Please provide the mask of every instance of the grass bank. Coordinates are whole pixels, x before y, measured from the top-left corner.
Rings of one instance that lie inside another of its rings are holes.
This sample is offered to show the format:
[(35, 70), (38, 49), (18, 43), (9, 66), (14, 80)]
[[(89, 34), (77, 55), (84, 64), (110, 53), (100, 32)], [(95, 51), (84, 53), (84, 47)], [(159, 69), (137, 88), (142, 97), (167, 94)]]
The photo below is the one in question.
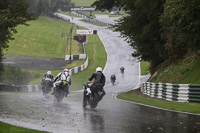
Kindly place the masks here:
[(150, 81), (153, 82), (158, 82), (182, 84), (200, 84), (200, 57), (198, 54), (192, 53), (193, 54), (188, 54), (186, 57), (175, 62), (171, 63), (167, 61), (163, 64), (162, 65), (160, 69), (155, 73), (154, 74)]
[[(73, 24), (63, 21), (54, 19), (47, 17), (39, 17), (37, 20), (28, 22), (29, 26), (19, 25), (17, 28), (18, 33), (14, 35), (15, 40), (10, 41), (9, 44), (9, 48), (6, 50), (4, 50), (4, 54), (28, 56), (47, 58), (64, 58), (65, 54), (69, 54), (70, 45), (66, 43), (66, 39), (70, 30)], [(82, 47), (77, 41), (73, 40), (72, 41), (73, 46), (72, 49), (72, 54), (79, 54), (83, 53), (83, 51)], [(74, 28), (72, 33), (76, 34), (76, 26), (73, 26)]]
[(187, 112), (191, 113), (200, 114), (200, 105), (197, 103), (180, 103), (168, 101), (156, 98), (153, 98), (148, 96), (141, 93), (139, 89), (131, 91), (124, 93), (123, 93), (117, 96), (117, 98), (134, 102), (139, 103), (156, 107), (172, 110), (176, 111)]
[(141, 75), (146, 75), (150, 73), (149, 69), (150, 63), (146, 61), (142, 61), (140, 62), (141, 70)]
[(48, 132), (34, 130), (30, 129), (26, 129), (21, 127), (13, 126), (12, 125), (1, 122), (0, 123), (0, 132), (3, 133), (46, 133)]

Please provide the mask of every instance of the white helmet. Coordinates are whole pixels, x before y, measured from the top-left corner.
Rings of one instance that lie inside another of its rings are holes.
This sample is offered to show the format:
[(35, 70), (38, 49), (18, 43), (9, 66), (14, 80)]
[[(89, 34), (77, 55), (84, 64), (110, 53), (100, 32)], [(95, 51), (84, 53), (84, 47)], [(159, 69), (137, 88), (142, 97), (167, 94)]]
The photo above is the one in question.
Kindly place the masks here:
[(47, 75), (51, 75), (51, 71), (47, 71)]
[(63, 72), (69, 72), (69, 70), (68, 69), (64, 69)]
[(97, 73), (99, 71), (102, 72), (102, 68), (101, 67), (97, 67), (96, 70)]

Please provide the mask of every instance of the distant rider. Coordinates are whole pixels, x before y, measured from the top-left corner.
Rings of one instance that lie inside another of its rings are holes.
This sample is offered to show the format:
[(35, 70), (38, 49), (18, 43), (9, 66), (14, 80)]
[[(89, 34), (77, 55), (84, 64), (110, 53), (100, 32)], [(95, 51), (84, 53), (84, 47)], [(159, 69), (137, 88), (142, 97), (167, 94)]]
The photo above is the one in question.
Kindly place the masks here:
[[(55, 91), (55, 87), (60, 85), (61, 84), (65, 83), (63, 82), (66, 81), (66, 82), (69, 86), (68, 87), (71, 85), (71, 75), (69, 74), (69, 70), (68, 69), (64, 69), (62, 73), (61, 71), (54, 79), (54, 82), (53, 87), (54, 85), (54, 90), (52, 94), (53, 95)], [(65, 93), (66, 91), (65, 96), (67, 96), (69, 92), (69, 88), (66, 88), (65, 89)]]
[(125, 68), (123, 66), (119, 68), (121, 69), (120, 70), (123, 75)]
[(43, 90), (44, 88), (44, 84), (46, 80), (47, 82), (47, 80), (52, 82), (52, 88), (53, 86), (53, 76), (51, 72), (52, 71), (47, 71), (47, 72), (42, 78), (42, 83), (41, 84)]
[(91, 89), (93, 95), (96, 91), (96, 93), (99, 91), (103, 92), (100, 99), (105, 95), (105, 90), (104, 92), (103, 88), (105, 84), (105, 77), (103, 73), (102, 72), (102, 68), (101, 67), (97, 67), (96, 70), (96, 72), (92, 74), (92, 75), (89, 79), (89, 81), (93, 81), (91, 80), (95, 79), (90, 89)]
[(112, 74), (110, 78), (111, 82), (113, 82), (113, 85), (114, 83), (116, 79), (116, 78), (115, 74)]

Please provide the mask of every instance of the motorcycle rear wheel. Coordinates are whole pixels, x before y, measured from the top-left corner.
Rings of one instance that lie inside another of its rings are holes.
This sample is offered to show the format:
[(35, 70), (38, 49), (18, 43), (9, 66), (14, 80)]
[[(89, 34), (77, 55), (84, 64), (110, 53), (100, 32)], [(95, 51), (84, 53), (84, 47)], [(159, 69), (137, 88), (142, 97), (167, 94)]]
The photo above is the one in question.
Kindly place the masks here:
[(96, 108), (98, 104), (98, 100), (99, 102), (98, 97), (99, 97), (98, 94), (95, 93), (93, 99), (90, 103), (90, 107), (92, 108)]

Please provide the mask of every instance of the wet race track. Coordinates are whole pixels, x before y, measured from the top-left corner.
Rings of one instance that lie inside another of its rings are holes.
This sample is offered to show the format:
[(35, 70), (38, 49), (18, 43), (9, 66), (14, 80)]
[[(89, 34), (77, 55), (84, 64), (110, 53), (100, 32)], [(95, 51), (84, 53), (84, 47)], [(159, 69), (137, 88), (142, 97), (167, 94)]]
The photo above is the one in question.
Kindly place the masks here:
[(156, 109), (122, 101), (116, 100), (109, 92), (105, 97), (96, 109), (82, 108), (82, 92), (73, 92), (60, 103), (54, 102), (53, 96), (43, 97), (41, 93), (23, 94), (1, 94), (0, 99), (1, 103), (0, 104), (1, 108), (0, 115), (1, 116), (0, 120), (16, 125), (52, 132), (59, 132), (80, 133), (78, 132), (87, 133), (102, 133), (100, 132), (114, 133), (123, 132), (127, 133), (142, 132), (140, 133), (149, 132), (154, 132), (185, 133), (197, 133), (200, 129), (200, 122), (199, 116), (183, 114), (184, 113), (177, 113)]
[[(54, 102), (54, 97), (50, 94), (46, 97), (42, 97), (42, 92), (34, 93), (0, 93), (0, 120), (9, 123), (20, 126), (41, 130), (58, 133), (100, 133), (104, 132), (109, 133), (145, 133), (147, 132), (160, 133), (164, 132), (169, 133), (196, 133), (200, 132), (200, 116), (174, 112), (157, 109), (145, 106), (119, 100), (115, 98), (116, 94), (133, 89), (140, 84), (139, 62), (130, 56), (133, 51), (132, 48), (119, 37), (119, 33), (110, 31), (105, 28), (99, 27), (81, 22), (77, 18), (73, 18), (73, 22), (80, 26), (83, 26), (97, 31), (106, 49), (108, 55), (108, 59), (104, 71), (107, 79), (105, 89), (107, 94), (99, 104), (96, 109), (91, 109), (88, 107), (84, 109), (82, 106), (82, 91), (72, 92), (60, 103)], [(115, 74), (117, 78), (116, 83), (113, 87), (109, 80), (111, 74)], [(125, 74), (122, 76), (119, 71), (122, 64), (125, 68)]]

